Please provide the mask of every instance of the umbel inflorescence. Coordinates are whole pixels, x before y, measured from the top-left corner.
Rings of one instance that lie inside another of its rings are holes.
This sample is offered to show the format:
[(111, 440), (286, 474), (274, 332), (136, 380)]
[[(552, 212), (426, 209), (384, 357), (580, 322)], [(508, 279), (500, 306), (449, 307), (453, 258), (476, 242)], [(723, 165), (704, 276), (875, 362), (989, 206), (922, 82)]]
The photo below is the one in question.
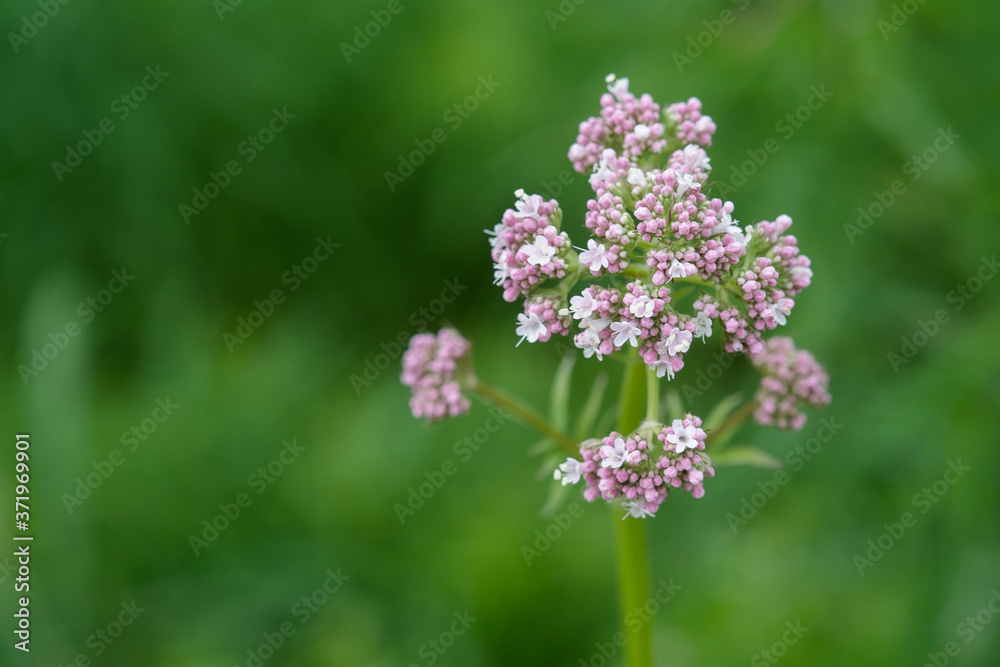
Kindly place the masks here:
[[(797, 350), (790, 338), (764, 336), (787, 323), (799, 295), (811, 282), (810, 260), (800, 252), (787, 215), (749, 225), (740, 225), (732, 202), (709, 196), (710, 160), (706, 152), (717, 128), (696, 97), (662, 108), (647, 93), (637, 98), (629, 89), (629, 80), (609, 75), (599, 115), (582, 122), (568, 156), (577, 172), (588, 173), (592, 191), (584, 221), (592, 236), (576, 246), (561, 228), (562, 210), (556, 200), (518, 190), (516, 202), (489, 234), (495, 281), (505, 300), (524, 304), (516, 324), (517, 345), (567, 336), (586, 358), (637, 355), (659, 378), (674, 379), (692, 346), (718, 335), (726, 352), (745, 354), (762, 376), (753, 414), (759, 423), (800, 430), (804, 423), (803, 404), (819, 408), (829, 403), (828, 375), (808, 352)], [(706, 434), (699, 418), (689, 414), (667, 426), (648, 419), (631, 434), (615, 434), (581, 443), (579, 457), (571, 457), (553, 473), (564, 485), (584, 481), (586, 500), (623, 498), (629, 515), (643, 518), (654, 513), (671, 488), (703, 496), (703, 481), (716, 473), (705, 450)], [(447, 360), (469, 349), (454, 342), (457, 333), (448, 329), (437, 338), (416, 336), (404, 360), (404, 382), (414, 388), (414, 415), (436, 418), (468, 408), (456, 387), (473, 388), (471, 373), (463, 383)]]

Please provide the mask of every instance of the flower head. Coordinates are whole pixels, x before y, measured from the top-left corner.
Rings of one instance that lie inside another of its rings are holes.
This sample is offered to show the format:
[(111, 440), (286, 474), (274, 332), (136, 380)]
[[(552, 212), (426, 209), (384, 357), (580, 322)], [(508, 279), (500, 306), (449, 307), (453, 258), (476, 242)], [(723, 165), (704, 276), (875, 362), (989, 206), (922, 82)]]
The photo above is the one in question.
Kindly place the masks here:
[(463, 383), (457, 372), (461, 364), (466, 362), (471, 344), (453, 329), (443, 328), (436, 334), (425, 333), (414, 335), (410, 340), (409, 346), (402, 359), (403, 370), (400, 381), (412, 390), (410, 405), (413, 416), (431, 421), (468, 412), (471, 404), (462, 391)]

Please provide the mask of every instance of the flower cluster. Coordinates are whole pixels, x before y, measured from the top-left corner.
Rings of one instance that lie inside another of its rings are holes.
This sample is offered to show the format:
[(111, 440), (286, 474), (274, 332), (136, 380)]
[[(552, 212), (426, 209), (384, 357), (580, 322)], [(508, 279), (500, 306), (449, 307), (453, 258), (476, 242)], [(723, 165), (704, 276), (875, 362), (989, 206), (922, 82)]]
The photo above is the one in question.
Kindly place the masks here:
[(754, 361), (762, 376), (756, 399), (758, 406), (754, 414), (756, 421), (764, 425), (774, 425), (781, 429), (800, 430), (806, 422), (806, 415), (800, 410), (803, 403), (818, 409), (830, 404), (831, 397), (828, 391), (829, 378), (826, 371), (809, 352), (797, 349), (791, 338), (778, 336), (768, 340), (763, 351)]
[[(517, 325), (518, 343), (546, 341), (554, 335), (568, 335), (587, 357), (602, 357), (631, 348), (661, 377), (671, 378), (684, 366), (683, 357), (696, 337), (703, 341), (719, 330), (725, 349), (755, 358), (764, 352), (763, 334), (785, 324), (795, 305), (794, 297), (811, 282), (810, 259), (800, 254), (795, 237), (786, 233), (792, 221), (787, 215), (743, 227), (733, 218), (734, 204), (707, 194), (711, 165), (705, 150), (717, 128), (696, 97), (663, 108), (646, 93), (638, 97), (629, 90), (629, 79), (610, 76), (599, 115), (583, 122), (568, 157), (578, 171), (589, 172), (594, 195), (588, 202), (584, 223), (593, 236), (584, 247), (575, 247), (560, 229), (561, 213), (558, 202), (516, 191), (517, 201), (490, 234), (496, 281), (507, 301), (525, 300)], [(676, 296), (684, 284), (701, 291), (686, 301)], [(590, 283), (572, 297), (579, 282)]]
[(600, 498), (610, 501), (622, 497), (627, 516), (642, 518), (653, 516), (672, 488), (690, 492), (695, 499), (704, 496), (703, 480), (716, 474), (709, 458), (704, 452), (706, 434), (698, 417), (688, 414), (682, 419), (676, 420), (669, 426), (652, 422), (643, 423), (634, 433), (627, 435), (613, 432), (602, 439), (583, 442), (580, 449), (581, 460), (569, 458), (555, 470), (554, 477), (565, 485), (574, 484), (583, 479), (587, 487), (583, 497), (590, 502)]
[(429, 422), (468, 412), (471, 403), (463, 393), (458, 373), (461, 365), (465, 362), (471, 347), (470, 342), (453, 329), (443, 328), (436, 334), (424, 333), (413, 336), (402, 360), (403, 370), (400, 380), (413, 391), (409, 403), (413, 416), (426, 418)]

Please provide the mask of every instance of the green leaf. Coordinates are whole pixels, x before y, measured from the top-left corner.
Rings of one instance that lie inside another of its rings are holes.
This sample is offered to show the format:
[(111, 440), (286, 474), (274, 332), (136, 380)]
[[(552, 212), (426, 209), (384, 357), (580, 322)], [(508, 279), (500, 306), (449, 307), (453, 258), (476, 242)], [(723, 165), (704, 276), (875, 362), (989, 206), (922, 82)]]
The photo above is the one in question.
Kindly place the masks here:
[(587, 400), (578, 417), (574, 437), (580, 441), (593, 436), (595, 424), (598, 418), (605, 391), (607, 387), (609, 379), (607, 375), (602, 373), (596, 377), (591, 387)]
[(556, 444), (552, 439), (543, 437), (531, 445), (527, 450), (527, 454), (530, 456), (536, 456), (547, 453), (555, 449)]
[(739, 393), (735, 393), (721, 400), (712, 410), (704, 420), (703, 427), (706, 431), (715, 428), (723, 423), (743, 402), (743, 396)]
[(550, 397), (550, 419), (554, 427), (560, 431), (566, 431), (568, 424), (568, 419), (571, 378), (577, 356), (566, 354), (562, 359), (554, 377)]
[(713, 465), (733, 466), (742, 465), (776, 469), (780, 469), (784, 467), (783, 463), (768, 453), (754, 447), (741, 445), (731, 447), (719, 453), (710, 455)]

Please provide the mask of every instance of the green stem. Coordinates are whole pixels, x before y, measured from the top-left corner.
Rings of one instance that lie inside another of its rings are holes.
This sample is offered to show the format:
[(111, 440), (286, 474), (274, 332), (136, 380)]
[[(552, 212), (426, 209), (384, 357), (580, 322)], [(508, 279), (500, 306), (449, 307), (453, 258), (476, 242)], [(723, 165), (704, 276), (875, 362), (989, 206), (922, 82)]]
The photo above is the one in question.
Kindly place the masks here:
[(656, 375), (656, 371), (651, 367), (646, 367), (646, 387), (647, 391), (646, 402), (646, 412), (645, 419), (651, 421), (658, 421), (659, 395), (659, 379)]
[[(615, 529), (619, 570), (619, 588), (620, 610), (626, 642), (624, 649), (625, 657), (624, 664), (628, 667), (651, 667), (651, 623), (625, 624), (624, 619), (630, 612), (645, 605), (650, 596), (648, 556), (645, 535), (645, 523), (642, 519), (627, 518), (619, 503), (612, 513)], [(645, 385), (647, 380), (644, 376), (645, 363), (633, 362), (627, 365), (622, 387), (618, 430), (624, 434), (636, 428), (643, 415)], [(651, 394), (656, 392), (656, 378), (654, 374), (648, 381)], [(656, 403), (655, 399), (647, 407)]]
[(570, 455), (579, 458), (580, 454), (578, 444), (567, 435), (554, 427), (541, 415), (525, 403), (521, 399), (476, 379), (470, 391), (474, 393), (487, 402), (510, 411), (514, 417), (526, 425), (536, 430), (552, 440)]
[(713, 442), (721, 439), (731, 430), (738, 428), (751, 416), (758, 405), (755, 400), (750, 400), (726, 419), (717, 427), (711, 430), (708, 436), (706, 444), (709, 445)]

